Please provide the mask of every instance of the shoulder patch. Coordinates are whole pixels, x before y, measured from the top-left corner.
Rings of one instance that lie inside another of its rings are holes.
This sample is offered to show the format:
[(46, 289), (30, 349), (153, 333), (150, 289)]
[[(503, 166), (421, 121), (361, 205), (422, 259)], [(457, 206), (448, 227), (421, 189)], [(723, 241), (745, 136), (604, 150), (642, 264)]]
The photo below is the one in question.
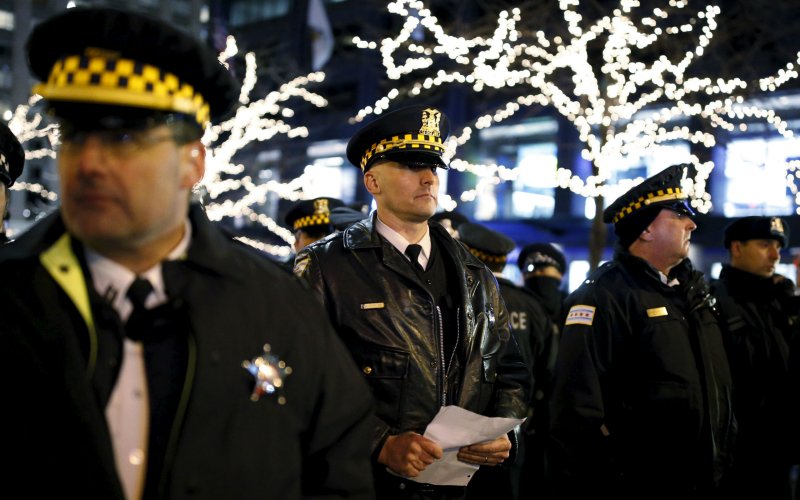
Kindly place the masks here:
[(566, 326), (579, 324), (580, 325), (592, 326), (594, 316), (595, 315), (596, 307), (592, 306), (584, 305), (579, 304), (571, 307), (566, 318), (565, 325)]
[(308, 266), (310, 262), (310, 258), (308, 253), (303, 253), (297, 257), (295, 261), (293, 269), (293, 274), (299, 277), (303, 275)]

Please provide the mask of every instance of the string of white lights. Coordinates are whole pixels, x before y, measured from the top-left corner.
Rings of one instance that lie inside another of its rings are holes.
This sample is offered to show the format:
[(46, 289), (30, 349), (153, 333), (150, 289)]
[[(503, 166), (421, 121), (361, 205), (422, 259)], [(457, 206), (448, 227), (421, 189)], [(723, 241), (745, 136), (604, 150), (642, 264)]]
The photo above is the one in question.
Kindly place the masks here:
[[(568, 168), (557, 168), (553, 184), (586, 197), (603, 196), (610, 199), (642, 179), (625, 179), (612, 184), (614, 169), (621, 159), (641, 158), (652, 146), (682, 140), (712, 148), (714, 135), (679, 124), (698, 117), (723, 130), (747, 130), (747, 121), (765, 121), (787, 138), (793, 134), (776, 111), (747, 101), (746, 96), (755, 90), (770, 92), (799, 77), (795, 67), (800, 61), (789, 63), (774, 75), (750, 84), (739, 79), (717, 80), (685, 77), (687, 69), (704, 54), (716, 31), (720, 7), (708, 6), (679, 22), (671, 22), (672, 13), (688, 9), (688, 2), (673, 0), (641, 17), (637, 25), (630, 14), (640, 7), (636, 0), (621, 0), (612, 14), (589, 24), (579, 15), (579, 0), (558, 1), (568, 37), (550, 36), (543, 31), (518, 30), (524, 12), (518, 8), (500, 13), (491, 36), (466, 38), (448, 34), (422, 0), (394, 0), (387, 5), (388, 11), (405, 18), (399, 33), (378, 42), (354, 38), (355, 45), (363, 49), (380, 51), (388, 80), (412, 81), (389, 90), (384, 96), (355, 114), (353, 123), (386, 111), (402, 96), (419, 97), (443, 85), (463, 85), (477, 93), (492, 89), (518, 88), (520, 94), (453, 134), (446, 146), (453, 170), (475, 174), (477, 186), (456, 196), (443, 195), (439, 204), (446, 210), (453, 210), (459, 202), (471, 202), (500, 183), (518, 180), (520, 169), (497, 164), (475, 164), (454, 155), (480, 131), (500, 124), (533, 106), (550, 106), (572, 123), (584, 145), (582, 157), (599, 168), (597, 174), (582, 178)], [(244, 54), (245, 71), (239, 105), (231, 118), (207, 130), (202, 141), (207, 145), (207, 169), (201, 186), (208, 195), (207, 212), (212, 219), (241, 218), (257, 223), (286, 241), (286, 246), (262, 245), (263, 250), (276, 255), (289, 255), (294, 234), (254, 208), (266, 202), (271, 195), (290, 200), (301, 199), (312, 178), (306, 174), (287, 182), (253, 180), (235, 158), (245, 147), (283, 135), (290, 137), (308, 137), (308, 128), (291, 124), (295, 98), (320, 108), (327, 106), (326, 98), (306, 88), (325, 79), (325, 74), (319, 71), (291, 80), (263, 97), (252, 95), (257, 85), (257, 64), (253, 53)], [(8, 124), (26, 146), (27, 159), (54, 157), (58, 141), (58, 128), (32, 109), (40, 97), (34, 96), (28, 104), (17, 108)], [(697, 44), (673, 61), (664, 56), (646, 64), (635, 60), (635, 55), (668, 37), (697, 32)], [(714, 164), (690, 156), (698, 174), (685, 182), (696, 210), (707, 213), (712, 203), (705, 187)], [(58, 196), (39, 184), (19, 182), (13, 188), (31, 191), (53, 202)], [(226, 64), (239, 54), (235, 39), (230, 36), (219, 60)], [(602, 44), (602, 67), (594, 67), (589, 56), (589, 45)], [(411, 33), (424, 29), (427, 41), (420, 41)], [(797, 180), (797, 165), (786, 166)], [(564, 73), (571, 76), (565, 86)]]
[[(394, 0), (386, 6), (389, 12), (406, 18), (398, 34), (378, 42), (353, 38), (357, 48), (380, 51), (388, 80), (409, 78), (413, 81), (392, 89), (372, 105), (357, 111), (352, 123), (385, 111), (401, 96), (417, 97), (446, 84), (468, 85), (476, 94), (489, 88), (520, 88), (523, 94), (476, 119), (448, 140), (446, 155), (451, 156), (474, 137), (473, 129), (487, 129), (534, 105), (552, 107), (574, 125), (584, 146), (581, 156), (595, 166), (598, 174), (582, 178), (563, 166), (556, 170), (557, 185), (585, 197), (603, 196), (611, 200), (642, 178), (612, 182), (616, 166), (641, 160), (654, 146), (681, 140), (711, 148), (716, 142), (713, 134), (675, 123), (690, 123), (693, 117), (725, 130), (747, 130), (747, 121), (764, 121), (786, 138), (793, 133), (776, 111), (746, 101), (746, 96), (757, 90), (772, 91), (799, 75), (791, 62), (773, 76), (751, 83), (738, 79), (687, 78), (686, 71), (702, 56), (713, 39), (721, 9), (711, 4), (694, 13), (688, 12), (688, 1), (672, 0), (642, 15), (637, 25), (632, 14), (641, 8), (638, 0), (621, 0), (611, 14), (589, 24), (579, 13), (580, 0), (562, 0), (558, 3), (569, 37), (548, 36), (542, 31), (526, 32), (517, 28), (523, 14), (519, 8), (501, 12), (491, 36), (466, 38), (448, 35), (422, 0)], [(635, 60), (636, 53), (672, 36), (696, 33), (696, 43), (673, 61), (664, 55), (649, 63)], [(695, 208), (703, 214), (711, 208), (710, 195), (704, 191), (714, 162), (701, 162), (695, 155), (688, 156), (698, 174), (686, 182)], [(496, 165), (482, 165), (463, 160), (452, 160), (452, 168), (475, 174), (480, 180), (489, 175), (501, 181), (516, 181), (520, 169)], [(602, 65), (598, 68), (591, 63), (590, 48), (602, 43)], [(460, 194), (461, 201), (474, 200), (476, 189)], [(425, 43), (410, 35), (421, 29), (426, 30)], [(571, 75), (571, 84), (565, 85), (564, 73)], [(710, 103), (698, 104), (716, 96)]]

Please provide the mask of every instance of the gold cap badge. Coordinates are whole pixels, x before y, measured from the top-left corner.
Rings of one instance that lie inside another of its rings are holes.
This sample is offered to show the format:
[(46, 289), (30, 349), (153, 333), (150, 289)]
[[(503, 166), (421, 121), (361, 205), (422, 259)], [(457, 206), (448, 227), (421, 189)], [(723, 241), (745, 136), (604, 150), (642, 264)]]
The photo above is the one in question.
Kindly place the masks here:
[(422, 126), (419, 133), (423, 135), (427, 135), (436, 137), (440, 137), (440, 126), (441, 112), (432, 108), (427, 108), (422, 111)]

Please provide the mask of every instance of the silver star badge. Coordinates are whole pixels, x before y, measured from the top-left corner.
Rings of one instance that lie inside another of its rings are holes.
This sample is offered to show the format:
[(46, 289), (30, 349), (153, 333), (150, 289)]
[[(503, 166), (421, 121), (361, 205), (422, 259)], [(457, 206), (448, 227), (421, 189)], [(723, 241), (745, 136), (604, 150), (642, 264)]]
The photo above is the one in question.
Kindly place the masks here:
[(249, 361), (245, 360), (242, 365), (250, 374), (254, 376), (255, 382), (252, 393), (250, 397), (251, 401), (258, 401), (261, 396), (278, 393), (278, 403), (282, 405), (287, 401), (284, 396), (280, 394), (285, 378), (292, 373), (292, 368), (286, 365), (285, 361), (281, 360), (275, 355), (270, 353), (271, 349), (270, 344), (265, 344), (263, 348), (264, 354), (256, 357)]

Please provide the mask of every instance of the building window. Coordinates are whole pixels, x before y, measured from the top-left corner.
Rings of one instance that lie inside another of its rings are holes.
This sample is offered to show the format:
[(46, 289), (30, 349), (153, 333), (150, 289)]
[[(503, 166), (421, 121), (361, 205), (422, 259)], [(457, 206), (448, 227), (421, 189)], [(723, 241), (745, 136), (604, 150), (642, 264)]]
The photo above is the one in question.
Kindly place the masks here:
[(286, 15), (289, 11), (291, 7), (291, 0), (237, 0), (232, 3), (230, 7), (230, 26), (240, 26), (264, 20), (277, 18)]
[(332, 197), (345, 201), (353, 200), (356, 190), (356, 174), (358, 170), (345, 163), (341, 157), (317, 158), (313, 164), (306, 167), (305, 173), (308, 177), (308, 182), (304, 185), (303, 190), (306, 198), (314, 198), (322, 196)]
[(557, 166), (557, 148), (555, 143), (550, 142), (546, 143), (521, 145), (518, 149), (517, 156), (517, 177), (513, 184), (512, 203), (512, 215), (521, 218), (548, 218), (553, 216), (555, 205), (556, 174)]
[(5, 10), (0, 10), (0, 30), (14, 31), (14, 16), (12, 12)]
[(480, 150), (478, 163), (489, 165), (501, 165), (511, 168), (502, 177), (507, 180), (510, 176), (513, 180), (510, 186), (495, 177), (479, 179), (475, 189), (475, 219), (480, 220), (490, 220), (496, 218), (549, 218), (554, 214), (557, 164), (557, 151), (556, 138), (558, 125), (555, 119), (548, 117), (540, 117), (515, 124), (494, 126), (479, 131)]
[(793, 212), (793, 201), (787, 190), (787, 162), (800, 159), (800, 139), (795, 138), (789, 139), (779, 136), (770, 138), (735, 139), (728, 143), (724, 168), (726, 184), (723, 212), (726, 217), (737, 217), (755, 215), (785, 215)]

